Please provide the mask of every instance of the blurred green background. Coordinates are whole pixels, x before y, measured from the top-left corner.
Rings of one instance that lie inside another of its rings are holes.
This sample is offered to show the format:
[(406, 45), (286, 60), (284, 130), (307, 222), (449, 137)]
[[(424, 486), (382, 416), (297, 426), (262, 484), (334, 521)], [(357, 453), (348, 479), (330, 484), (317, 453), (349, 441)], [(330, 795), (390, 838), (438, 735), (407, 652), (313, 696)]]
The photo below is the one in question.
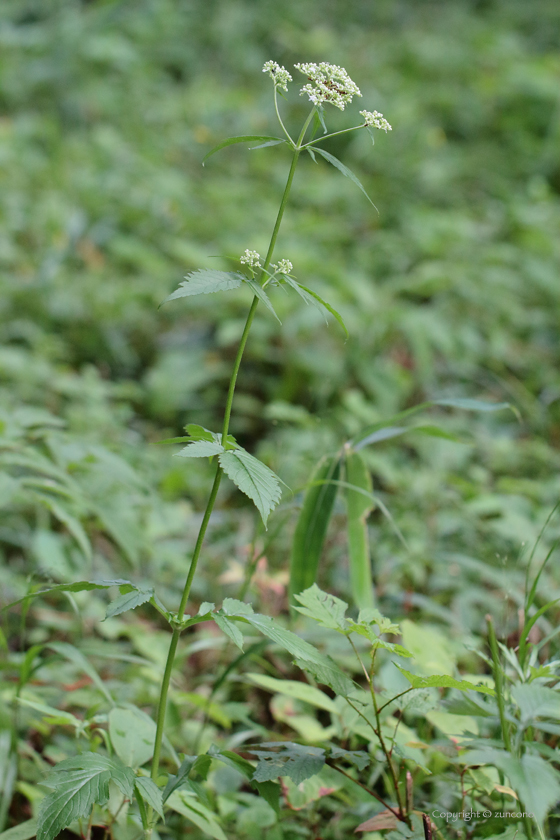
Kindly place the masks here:
[[(283, 326), (259, 311), (240, 377), (231, 430), (246, 448), (262, 457), (290, 486), (276, 520), (278, 537), (266, 551), (270, 572), (283, 578), (302, 486), (317, 458), (366, 426), (430, 397), (470, 397), (514, 403), (520, 413), (475, 414), (444, 409), (431, 411), (431, 421), (461, 437), (463, 444), (412, 434), (365, 450), (376, 488), (408, 543), (406, 550), (378, 509), (370, 517), (374, 575), (379, 599), (390, 612), (417, 611), (460, 630), (481, 629), (485, 611), (501, 612), (514, 627), (523, 571), (517, 557), (533, 543), (560, 490), (559, 200), (560, 178), (560, 7), (555, 0), (375, 0), (258, 0), (4, 0), (0, 7), (0, 284), (0, 406), (3, 417), (0, 543), (9, 595), (21, 595), (29, 573), (58, 580), (119, 573), (158, 580), (173, 604), (207, 491), (211, 467), (174, 458), (170, 449), (151, 445), (191, 422), (218, 429), (232, 360), (249, 302), (247, 290), (160, 305), (188, 271), (203, 267), (228, 268), (245, 247), (265, 251), (290, 160), (286, 148), (229, 148), (200, 166), (205, 152), (229, 134), (276, 133), (270, 81), (261, 71), (264, 62), (327, 61), (345, 66), (364, 96), (344, 113), (329, 113), (330, 129), (351, 125), (360, 108), (382, 111), (394, 128), (371, 143), (365, 132), (334, 138), (326, 147), (357, 173), (380, 210), (378, 216), (352, 183), (322, 161), (302, 160), (275, 256), (292, 259), (297, 277), (340, 309), (352, 335), (346, 343), (338, 325), (280, 292), (275, 298)], [(252, 509), (232, 487), (225, 485), (195, 595), (218, 601), (215, 578), (228, 567), (222, 593), (236, 592), (256, 525)], [(322, 584), (348, 594), (343, 505), (335, 513), (321, 571)], [(283, 106), (288, 124), (296, 129), (307, 110), (294, 84)], [(544, 587), (557, 586), (559, 573), (553, 569)]]

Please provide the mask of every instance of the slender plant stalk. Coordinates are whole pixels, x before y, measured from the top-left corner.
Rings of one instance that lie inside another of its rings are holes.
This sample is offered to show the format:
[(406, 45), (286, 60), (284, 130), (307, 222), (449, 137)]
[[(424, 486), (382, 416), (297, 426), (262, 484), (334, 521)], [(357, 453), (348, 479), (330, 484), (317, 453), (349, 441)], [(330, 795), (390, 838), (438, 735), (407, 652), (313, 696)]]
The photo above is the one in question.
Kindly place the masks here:
[[(160, 692), (156, 722), (157, 724), (151, 773), (151, 778), (157, 783), (163, 738), (168, 694), (177, 648), (182, 629), (180, 624), (183, 619), (207, 529), (217, 496), (223, 474), (223, 470), (218, 463), (212, 487), (198, 535), (175, 621)], [(313, 107), (305, 122), (297, 142), (293, 147), (293, 154), (287, 180), (259, 280), (264, 278), (271, 261), (292, 185), (295, 172), (305, 134), (315, 111)], [(256, 295), (252, 301), (234, 363), (227, 395), (222, 432), (222, 445), (228, 449), (227, 438), (236, 383), (244, 351), (259, 301)], [(151, 808), (148, 815), (148, 829), (145, 836), (151, 836), (153, 824), (153, 813)]]
[[(515, 755), (510, 735), (510, 730), (505, 717), (505, 707), (503, 693), (503, 686), (502, 673), (500, 665), (498, 648), (494, 625), (491, 616), (486, 616), (488, 631), (488, 638), (492, 658), (494, 679), (497, 702), (504, 744), (509, 752), (513, 755)], [(520, 806), (523, 813), (523, 823), (528, 840), (532, 840), (533, 836), (532, 825), (531, 819), (525, 815), (525, 807), (520, 800)]]

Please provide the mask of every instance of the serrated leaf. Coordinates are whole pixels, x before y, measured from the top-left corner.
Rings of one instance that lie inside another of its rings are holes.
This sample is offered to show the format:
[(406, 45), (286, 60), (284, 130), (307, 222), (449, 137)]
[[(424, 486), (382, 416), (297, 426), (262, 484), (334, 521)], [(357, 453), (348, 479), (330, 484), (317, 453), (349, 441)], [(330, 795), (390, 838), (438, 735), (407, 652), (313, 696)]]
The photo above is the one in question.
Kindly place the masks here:
[(291, 600), (297, 594), (313, 585), (316, 579), (318, 567), (338, 487), (334, 482), (338, 479), (340, 471), (340, 462), (338, 456), (325, 456), (318, 464), (312, 474), (295, 530), (292, 546), (290, 574), (290, 592)]
[(109, 726), (109, 733), (114, 750), (122, 761), (128, 766), (135, 768), (142, 766), (152, 757), (153, 753), (156, 729), (155, 723), (138, 709), (113, 708), (108, 716)]
[(213, 614), (213, 619), (224, 634), (228, 636), (241, 651), (243, 651), (244, 638), (241, 632), (234, 622), (230, 620), (224, 615), (218, 612)]
[(377, 208), (367, 193), (365, 189), (355, 174), (339, 160), (334, 156), (322, 149), (316, 146), (313, 146), (313, 150), (324, 158), (343, 174), (345, 176), (349, 178), (361, 191), (377, 212)]
[[(373, 509), (373, 502), (363, 494), (352, 489), (346, 489), (347, 517), (347, 531), (351, 589), (354, 601), (359, 608), (373, 607), (374, 599), (367, 518)], [(361, 455), (357, 452), (350, 452), (345, 459), (346, 479), (349, 484), (360, 489), (371, 495), (373, 491), (371, 474)]]
[(229, 598), (225, 598), (222, 605), (222, 608), (225, 613), (231, 615), (253, 615), (254, 611), (251, 605), (237, 599)]
[(259, 299), (269, 310), (280, 324), (282, 323), (279, 318), (268, 296), (259, 283), (252, 278), (244, 277), (245, 282), (250, 286), (254, 293)]
[(75, 820), (88, 817), (95, 803), (103, 805), (109, 799), (109, 782), (114, 780), (124, 796), (131, 797), (134, 784), (134, 775), (130, 769), (119, 764), (114, 760), (99, 754), (87, 753), (59, 763), (44, 782), (49, 787), (53, 787), (54, 791), (46, 796), (41, 803), (38, 817), (37, 840), (52, 840)]
[(446, 675), (419, 676), (405, 670), (398, 665), (396, 666), (410, 683), (413, 688), (424, 688), (431, 687), (454, 688), (464, 691), (471, 690), (490, 695), (495, 695), (494, 690), (485, 685), (477, 685), (465, 680), (458, 680)]
[(163, 818), (164, 817), (163, 808), (162, 792), (151, 778), (141, 776), (136, 778), (135, 787), (142, 799), (157, 813)]
[(249, 142), (261, 141), (265, 142), (269, 141), (284, 142), (282, 138), (264, 135), (242, 135), (228, 138), (215, 146), (203, 157), (203, 165), (208, 158), (217, 152), (229, 146), (240, 143)]
[(227, 840), (225, 835), (218, 822), (217, 817), (190, 792), (181, 790), (173, 792), (166, 802), (171, 808), (185, 817), (202, 831), (207, 833), (216, 840)]
[[(338, 694), (346, 696), (356, 688), (353, 683), (330, 657), (323, 654), (310, 644), (291, 631), (285, 629), (271, 617), (257, 614), (248, 614), (244, 612), (238, 615), (238, 619), (248, 623), (294, 656), (299, 667), (314, 675), (318, 682), (329, 686)], [(241, 604), (245, 608), (249, 605)]]
[(207, 294), (234, 289), (239, 287), (245, 278), (244, 275), (237, 272), (227, 272), (210, 269), (201, 269), (187, 274), (185, 280), (180, 283), (179, 288), (165, 299), (164, 303), (180, 298), (190, 296), (202, 294)]
[(223, 470), (239, 489), (253, 501), (260, 513), (265, 527), (270, 513), (277, 505), (281, 496), (280, 482), (276, 474), (260, 461), (241, 449), (225, 451), (219, 455), (219, 463)]
[(294, 608), (299, 612), (311, 618), (322, 626), (344, 633), (347, 629), (347, 622), (345, 616), (348, 604), (335, 596), (323, 591), (315, 584), (295, 596), (301, 606)]
[(152, 587), (147, 588), (134, 588), (132, 591), (122, 594), (109, 604), (107, 608), (105, 618), (110, 618), (136, 608), (150, 600), (154, 595), (154, 591)]
[(250, 745), (246, 749), (256, 756), (259, 760), (253, 776), (254, 781), (261, 782), (273, 780), (281, 776), (288, 776), (295, 784), (299, 784), (319, 772), (325, 764), (325, 751), (320, 748), (305, 746), (291, 742), (270, 742), (261, 744), (259, 749)]
[(175, 455), (178, 457), (197, 458), (212, 457), (225, 451), (222, 445), (213, 441), (212, 442), (201, 440), (190, 443), (190, 444)]

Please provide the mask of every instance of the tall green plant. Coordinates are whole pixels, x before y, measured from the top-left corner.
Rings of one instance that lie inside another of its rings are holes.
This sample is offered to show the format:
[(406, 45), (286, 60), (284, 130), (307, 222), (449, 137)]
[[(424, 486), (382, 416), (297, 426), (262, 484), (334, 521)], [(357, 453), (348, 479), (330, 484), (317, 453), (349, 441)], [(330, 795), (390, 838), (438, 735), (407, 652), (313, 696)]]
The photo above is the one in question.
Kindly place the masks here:
[[(343, 693), (347, 680), (331, 660), (266, 617), (254, 615), (242, 602), (225, 602), (223, 608), (216, 612), (213, 604), (203, 604), (197, 616), (187, 615), (186, 608), (219, 489), (224, 474), (253, 501), (265, 523), (281, 497), (281, 482), (272, 470), (240, 446), (229, 433), (236, 383), (247, 341), (260, 302), (279, 321), (268, 292), (279, 285), (334, 317), (346, 332), (341, 315), (326, 301), (296, 279), (289, 259), (272, 260), (301, 152), (307, 152), (315, 161), (319, 155), (356, 184), (372, 204), (356, 175), (319, 144), (333, 136), (366, 128), (371, 134), (373, 129), (392, 130), (389, 124), (379, 112), (361, 111), (362, 123), (330, 134), (326, 128), (324, 106), (330, 104), (342, 111), (361, 92), (343, 68), (327, 63), (296, 64), (296, 69), (307, 78), (300, 94), (307, 96), (312, 106), (295, 140), (289, 132), (280, 113), (278, 98), (292, 80), (290, 73), (271, 60), (263, 68), (273, 82), (274, 103), (282, 136), (245, 135), (229, 138), (212, 149), (206, 157), (233, 144), (252, 142), (258, 147), (286, 145), (291, 153), (291, 162), (265, 259), (251, 249), (244, 250), (238, 271), (199, 270), (190, 273), (168, 300), (248, 287), (253, 295), (230, 377), (221, 432), (214, 432), (193, 424), (186, 426), (187, 436), (170, 441), (187, 443), (179, 457), (216, 459), (215, 473), (177, 611), (168, 611), (151, 587), (139, 588), (127, 581), (83, 582), (57, 587), (65, 592), (119, 585), (121, 594), (108, 611), (113, 616), (149, 601), (170, 622), (171, 638), (158, 702), (150, 778), (136, 772), (146, 758), (138, 754), (134, 741), (140, 718), (132, 721), (129, 710), (109, 715), (109, 738), (116, 756), (91, 753), (59, 763), (48, 782), (53, 791), (42, 802), (37, 833), (38, 840), (51, 840), (72, 821), (90, 818), (94, 803), (106, 803), (113, 783), (125, 799), (136, 798), (145, 836), (150, 837), (158, 818), (163, 817), (163, 805), (190, 776), (207, 774), (209, 758), (185, 759), (175, 776), (170, 776), (164, 791), (159, 785), (168, 693), (181, 634), (191, 626), (211, 618), (239, 646), (243, 637), (235, 622), (247, 623), (283, 646), (336, 691)], [(187, 809), (189, 818), (213, 836), (221, 837), (209, 814), (181, 799), (183, 811)], [(355, 520), (357, 549), (363, 555), (363, 535), (358, 535), (366, 509), (354, 499), (349, 502)], [(264, 796), (273, 796), (268, 788), (260, 786)], [(149, 742), (150, 729), (143, 724)]]

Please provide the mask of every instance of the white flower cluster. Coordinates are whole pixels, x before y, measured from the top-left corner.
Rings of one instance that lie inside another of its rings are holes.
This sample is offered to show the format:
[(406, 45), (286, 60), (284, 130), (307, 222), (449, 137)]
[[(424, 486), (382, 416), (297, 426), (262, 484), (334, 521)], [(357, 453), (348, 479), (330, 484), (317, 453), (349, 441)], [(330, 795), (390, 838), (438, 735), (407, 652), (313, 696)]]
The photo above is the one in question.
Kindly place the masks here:
[(364, 110), (359, 112), (364, 118), (366, 126), (372, 126), (385, 131), (392, 130), (392, 126), (388, 122), (383, 116), (382, 114), (376, 111), (370, 112)]
[(306, 75), (311, 83), (304, 86), (299, 95), (307, 94), (311, 102), (317, 105), (328, 102), (342, 110), (352, 102), (353, 97), (362, 95), (358, 87), (349, 76), (344, 68), (326, 62), (318, 63), (302, 63), (294, 65), (302, 74)]
[(287, 83), (292, 81), (292, 77), (288, 71), (282, 66), (271, 60), (265, 63), (263, 67), (263, 72), (268, 73), (277, 88), (281, 88), (286, 91), (288, 90)]
[(245, 264), (252, 268), (257, 268), (261, 266), (260, 259), (260, 254), (253, 250), (246, 249), (244, 253), (240, 258), (240, 263)]
[(275, 273), (277, 272), (281, 274), (290, 274), (293, 270), (293, 265), (290, 260), (286, 259), (281, 259), (276, 266), (276, 264), (271, 265), (271, 267)]

